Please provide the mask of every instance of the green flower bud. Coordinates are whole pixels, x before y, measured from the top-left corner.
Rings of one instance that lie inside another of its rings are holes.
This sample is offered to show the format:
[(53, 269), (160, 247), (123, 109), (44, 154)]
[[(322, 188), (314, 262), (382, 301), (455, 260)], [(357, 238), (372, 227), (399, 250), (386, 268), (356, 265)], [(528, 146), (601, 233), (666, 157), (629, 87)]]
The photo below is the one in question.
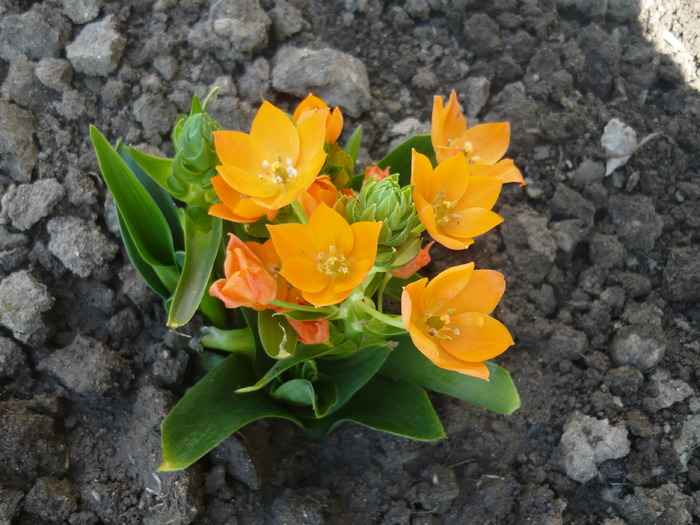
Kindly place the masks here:
[(173, 163), (173, 171), (175, 175), (191, 184), (206, 188), (210, 186), (209, 180), (215, 172), (214, 168), (220, 163), (215, 148), (213, 132), (222, 128), (208, 113), (200, 112), (191, 115), (185, 119), (179, 119), (173, 132), (173, 136), (176, 153)]
[(378, 182), (373, 179), (368, 179), (363, 186), (359, 195), (349, 198), (344, 204), (344, 215), (348, 223), (364, 221), (382, 221), (382, 226), (379, 237), (377, 257), (374, 265), (390, 267), (395, 260), (400, 247), (417, 236), (413, 231), (420, 223), (412, 198), (413, 186), (400, 187), (397, 173)]

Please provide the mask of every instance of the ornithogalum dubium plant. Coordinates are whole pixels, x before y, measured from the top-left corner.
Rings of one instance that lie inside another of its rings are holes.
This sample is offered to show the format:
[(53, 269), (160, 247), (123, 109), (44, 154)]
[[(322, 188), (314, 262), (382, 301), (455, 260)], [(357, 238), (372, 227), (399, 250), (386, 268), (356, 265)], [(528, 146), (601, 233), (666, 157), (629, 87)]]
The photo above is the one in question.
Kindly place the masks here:
[(489, 361), (514, 344), (508, 329), (491, 315), (506, 288), (502, 274), (465, 261), (429, 279), (418, 274), (430, 261), (429, 248), (436, 242), (452, 250), (467, 250), (474, 238), (497, 226), (503, 219), (492, 210), (504, 183), (524, 183), (512, 160), (502, 158), (510, 141), (509, 123), (481, 124), (468, 128), (453, 91), (446, 106), (438, 95), (434, 100), (431, 135), (416, 135), (362, 172), (355, 166), (363, 130), (358, 126), (341, 147), (343, 114), (311, 94), (290, 115), (265, 100), (254, 118), (250, 132), (224, 130), (206, 111), (207, 102), (194, 97), (190, 113), (177, 118), (172, 134), (175, 158), (156, 158), (121, 143), (114, 148), (94, 126), (90, 131), (104, 179), (115, 201), (124, 244), (134, 266), (164, 302), (170, 327), (182, 327), (199, 311), (205, 322), (192, 342), (207, 373), (175, 406), (162, 424), (163, 471), (186, 468), (239, 428), (254, 420), (267, 417), (288, 419), (319, 440), (347, 420), (392, 434), (427, 441), (445, 436), (425, 389), (435, 390), (507, 415), (519, 406), (519, 397), (507, 371)]

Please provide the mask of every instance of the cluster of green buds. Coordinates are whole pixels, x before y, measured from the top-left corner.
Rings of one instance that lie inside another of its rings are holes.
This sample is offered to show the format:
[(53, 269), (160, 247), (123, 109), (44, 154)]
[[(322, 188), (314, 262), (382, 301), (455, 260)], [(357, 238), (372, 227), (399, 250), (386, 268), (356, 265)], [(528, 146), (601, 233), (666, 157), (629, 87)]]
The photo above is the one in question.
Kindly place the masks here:
[(350, 223), (362, 221), (382, 221), (382, 226), (378, 241), (378, 249), (375, 261), (375, 266), (389, 269), (401, 266), (414, 258), (420, 249), (420, 232), (422, 228), (412, 198), (413, 186), (400, 187), (398, 174), (394, 174), (379, 181), (371, 178), (365, 182), (359, 194), (349, 198), (343, 203), (345, 219)]
[(201, 105), (196, 95), (193, 99), (189, 115), (182, 114), (178, 116), (171, 137), (176, 153), (172, 163), (172, 174), (167, 182), (174, 192), (187, 197), (179, 199), (194, 205), (201, 205), (210, 204), (216, 201), (217, 197), (210, 182), (211, 178), (216, 172), (215, 168), (220, 162), (215, 149), (214, 132), (223, 129), (205, 110), (207, 103), (215, 91), (212, 91)]

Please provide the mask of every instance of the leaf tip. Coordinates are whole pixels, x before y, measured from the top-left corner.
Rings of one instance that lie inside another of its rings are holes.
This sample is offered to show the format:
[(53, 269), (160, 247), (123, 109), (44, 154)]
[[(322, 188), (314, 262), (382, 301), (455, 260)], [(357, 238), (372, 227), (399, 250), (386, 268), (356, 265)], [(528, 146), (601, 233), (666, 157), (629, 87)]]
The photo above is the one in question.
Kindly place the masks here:
[(169, 472), (177, 470), (182, 470), (172, 464), (166, 459), (164, 459), (160, 466), (157, 468), (157, 472)]

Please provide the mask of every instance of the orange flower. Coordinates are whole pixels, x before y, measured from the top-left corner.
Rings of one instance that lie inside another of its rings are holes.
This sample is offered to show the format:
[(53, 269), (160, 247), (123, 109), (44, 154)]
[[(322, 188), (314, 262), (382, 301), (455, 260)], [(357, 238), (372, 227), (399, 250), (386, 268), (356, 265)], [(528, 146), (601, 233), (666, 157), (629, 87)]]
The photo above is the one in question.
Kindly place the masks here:
[(294, 113), (293, 119), (296, 124), (299, 124), (312, 115), (318, 112), (324, 112), (326, 115), (326, 131), (325, 140), (330, 144), (335, 143), (342, 132), (343, 122), (343, 117), (337, 106), (331, 113), (327, 104), (322, 99), (310, 94), (299, 104)]
[(376, 164), (373, 166), (365, 168), (365, 175), (363, 180), (363, 184), (371, 178), (375, 179), (376, 183), (384, 179), (390, 175), (390, 166), (383, 170)]
[(429, 252), (434, 243), (434, 240), (421, 249), (416, 257), (408, 263), (390, 272), (394, 277), (401, 279), (407, 279), (413, 275), (428, 264), (430, 263), (431, 259)]
[(304, 299), (315, 306), (320, 307), (339, 303), (348, 297), (354, 288), (363, 282), (373, 265), (377, 250), (377, 242), (382, 222), (359, 222), (349, 225), (344, 218), (324, 203), (320, 203), (310, 217), (308, 225), (296, 224), (284, 224), (268, 226), (274, 246), (283, 263), (280, 273), (290, 284), (300, 290)]
[[(282, 265), (281, 261), (270, 239), (267, 239), (263, 244), (253, 241), (246, 242), (245, 244), (250, 250), (261, 262), (266, 271), (274, 278), (277, 284), (277, 290), (275, 299), (292, 302), (296, 302), (295, 299), (290, 299), (290, 297), (295, 297), (298, 295), (289, 283), (279, 273)], [(267, 309), (281, 310), (283, 309), (268, 304)]]
[(297, 333), (301, 342), (308, 345), (326, 343), (330, 338), (330, 322), (326, 319), (320, 319), (312, 321), (299, 321), (288, 318), (288, 321)]
[(240, 195), (240, 199), (248, 198), (259, 207), (271, 210), (276, 210), (295, 201), (300, 193), (310, 186), (325, 162), (327, 155), (323, 149), (325, 130), (326, 110), (316, 112), (295, 126), (285, 113), (266, 101), (262, 105), (253, 122), (250, 134), (233, 131), (214, 131), (216, 151), (222, 163), (217, 170), (223, 181)]
[(500, 192), (503, 183), (496, 177), (479, 175), (480, 171), (489, 168), (469, 164), (468, 160), (462, 155), (453, 156), (440, 163), (434, 171), (428, 158), (414, 150), (412, 158), (412, 182), (414, 186), (413, 198), (420, 221), (435, 240), (448, 248), (455, 250), (464, 249), (473, 243), (473, 237), (484, 233), (502, 222), (502, 218), (491, 210)]
[(273, 220), (277, 214), (277, 210), (270, 210), (256, 204), (252, 199), (248, 198), (228, 185), (222, 176), (218, 175), (211, 178), (212, 185), (219, 198), (222, 202), (212, 205), (209, 210), (209, 214), (230, 221), (238, 223), (251, 223), (256, 221), (267, 214), (268, 220)]
[(402, 314), (403, 322), (415, 346), (438, 367), (487, 380), (490, 374), (484, 362), (502, 353), (514, 342), (506, 327), (488, 314), (492, 312), (504, 292), (505, 284), (502, 274), (489, 270), (474, 270), (474, 264), (470, 263), (451, 268), (441, 273), (430, 282), (425, 278), (405, 286), (402, 296)]
[(319, 203), (323, 202), (330, 207), (333, 207), (338, 198), (339, 191), (332, 183), (330, 177), (325, 174), (316, 178), (310, 187), (299, 195), (299, 199), (307, 216), (313, 212)]
[(467, 122), (460, 109), (455, 91), (453, 89), (447, 106), (443, 107), (443, 99), (439, 96), (434, 97), (432, 116), (431, 139), (438, 163), (461, 152), (472, 163), (492, 165), (499, 161), (508, 149), (510, 138), (510, 127), (508, 122), (480, 124), (467, 129)]
[(222, 300), (227, 308), (245, 306), (259, 310), (263, 310), (267, 304), (276, 298), (277, 290), (277, 284), (274, 278), (265, 268), (261, 260), (235, 235), (230, 234), (230, 240), (227, 248), (227, 252), (224, 266), (225, 278), (215, 281), (210, 288), (210, 294)]

